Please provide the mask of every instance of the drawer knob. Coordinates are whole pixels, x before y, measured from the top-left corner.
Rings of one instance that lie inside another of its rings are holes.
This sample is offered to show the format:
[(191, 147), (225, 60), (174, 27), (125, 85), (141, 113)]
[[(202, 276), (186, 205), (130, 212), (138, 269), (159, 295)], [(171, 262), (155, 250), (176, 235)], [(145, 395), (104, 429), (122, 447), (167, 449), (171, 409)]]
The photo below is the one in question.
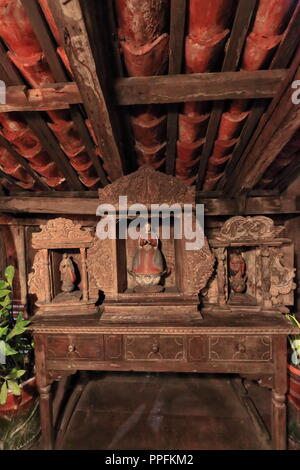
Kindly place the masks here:
[(152, 348), (152, 352), (154, 353), (158, 353), (159, 352), (159, 348), (158, 344), (153, 344)]
[(246, 352), (246, 348), (244, 344), (239, 344), (238, 349), (240, 353), (244, 353)]
[(70, 344), (68, 347), (68, 350), (70, 353), (75, 352), (76, 348), (75, 345)]

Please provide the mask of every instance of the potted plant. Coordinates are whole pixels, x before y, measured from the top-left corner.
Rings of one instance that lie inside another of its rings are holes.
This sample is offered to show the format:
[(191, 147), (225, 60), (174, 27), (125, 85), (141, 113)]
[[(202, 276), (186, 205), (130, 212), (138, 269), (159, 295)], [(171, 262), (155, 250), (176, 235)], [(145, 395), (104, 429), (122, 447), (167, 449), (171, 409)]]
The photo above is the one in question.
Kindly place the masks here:
[[(289, 396), (288, 394), (289, 409), (288, 424), (290, 441), (296, 448), (300, 446), (300, 333), (297, 335), (289, 335), (290, 351), (290, 363), (288, 364), (289, 386)], [(286, 316), (292, 324), (296, 326), (300, 329), (300, 323), (294, 315), (288, 314)]]
[(35, 438), (39, 431), (38, 416), (38, 406), (37, 395), (33, 370), (33, 346), (28, 327), (30, 321), (24, 319), (21, 313), (14, 319), (12, 305), (12, 288), (15, 270), (13, 266), (8, 266), (5, 271), (5, 279), (0, 281), (0, 447), (7, 449), (17, 449), (28, 447), (29, 443)]

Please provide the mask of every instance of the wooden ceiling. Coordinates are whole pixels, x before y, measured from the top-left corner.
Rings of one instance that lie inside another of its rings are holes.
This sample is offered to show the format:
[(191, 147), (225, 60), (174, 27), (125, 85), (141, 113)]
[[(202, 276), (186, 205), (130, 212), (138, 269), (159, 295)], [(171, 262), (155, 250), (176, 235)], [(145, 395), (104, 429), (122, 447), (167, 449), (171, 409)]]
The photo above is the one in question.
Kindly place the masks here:
[(0, 0), (0, 79), (6, 83), (6, 104), (0, 105), (0, 187), (2, 198), (23, 193), (39, 196), (86, 193), (92, 196), (95, 190), (136, 169), (140, 165), (149, 164), (190, 184), (195, 184), (199, 193), (225, 199), (255, 192), (258, 197), (284, 191), (300, 172), (300, 106), (292, 103), (293, 82), (300, 79), (300, 0), (294, 0), (90, 0)]

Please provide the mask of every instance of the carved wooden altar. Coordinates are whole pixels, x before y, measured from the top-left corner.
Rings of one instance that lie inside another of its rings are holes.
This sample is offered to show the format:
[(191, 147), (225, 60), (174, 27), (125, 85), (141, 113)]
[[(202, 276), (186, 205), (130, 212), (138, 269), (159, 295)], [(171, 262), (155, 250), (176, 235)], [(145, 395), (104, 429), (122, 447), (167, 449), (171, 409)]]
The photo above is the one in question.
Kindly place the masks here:
[[(41, 400), (41, 422), (45, 448), (54, 448), (54, 441), (52, 421), (51, 384), (62, 376), (80, 370), (221, 373), (237, 374), (255, 379), (265, 386), (272, 388), (272, 437), (274, 449), (286, 449), (287, 335), (296, 332), (282, 314), (293, 302), (294, 276), (292, 241), (282, 237), (282, 227), (276, 227), (271, 219), (264, 217), (235, 217), (228, 220), (219, 231), (214, 233), (209, 246), (206, 240), (202, 249), (185, 253), (179, 240), (163, 240), (162, 249), (168, 265), (173, 269), (163, 292), (142, 295), (134, 291), (127, 271), (136, 241), (100, 240), (95, 236), (95, 229), (80, 226), (67, 219), (58, 219), (51, 221), (33, 236), (33, 246), (38, 250), (29, 280), (30, 292), (37, 296), (38, 313), (32, 321), (36, 353), (36, 371)], [(171, 177), (144, 168), (138, 172), (123, 178), (100, 191), (100, 202), (108, 202), (116, 207), (119, 195), (127, 195), (129, 202), (181, 204), (194, 202), (194, 190)], [(74, 304), (63, 305), (56, 301), (60, 294), (58, 282), (53, 274), (66, 250), (78, 266), (80, 281), (77, 287), (80, 296)], [(99, 302), (99, 291), (105, 295), (104, 303)], [(195, 308), (203, 300), (201, 311)]]

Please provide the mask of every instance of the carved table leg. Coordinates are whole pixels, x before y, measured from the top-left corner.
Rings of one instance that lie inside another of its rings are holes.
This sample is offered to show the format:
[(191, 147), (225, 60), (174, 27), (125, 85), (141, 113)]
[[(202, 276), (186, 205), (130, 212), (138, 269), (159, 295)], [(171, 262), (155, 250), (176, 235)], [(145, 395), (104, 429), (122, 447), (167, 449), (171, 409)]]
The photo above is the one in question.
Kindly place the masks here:
[(38, 386), (40, 395), (40, 414), (42, 435), (43, 441), (43, 445), (45, 450), (51, 450), (54, 448), (52, 416), (52, 407), (51, 386), (49, 385), (45, 387)]
[(45, 337), (42, 335), (34, 335), (35, 347), (35, 354), (36, 376), (37, 384), (40, 395), (40, 414), (43, 445), (45, 450), (52, 450), (54, 446), (53, 433), (53, 427), (51, 387), (48, 376), (46, 367), (45, 344)]
[(285, 336), (279, 336), (274, 339), (274, 364), (275, 368), (274, 377), (274, 384), (272, 392), (272, 434), (273, 448), (277, 450), (284, 450), (287, 448), (286, 421), (286, 411), (287, 375), (287, 340)]

